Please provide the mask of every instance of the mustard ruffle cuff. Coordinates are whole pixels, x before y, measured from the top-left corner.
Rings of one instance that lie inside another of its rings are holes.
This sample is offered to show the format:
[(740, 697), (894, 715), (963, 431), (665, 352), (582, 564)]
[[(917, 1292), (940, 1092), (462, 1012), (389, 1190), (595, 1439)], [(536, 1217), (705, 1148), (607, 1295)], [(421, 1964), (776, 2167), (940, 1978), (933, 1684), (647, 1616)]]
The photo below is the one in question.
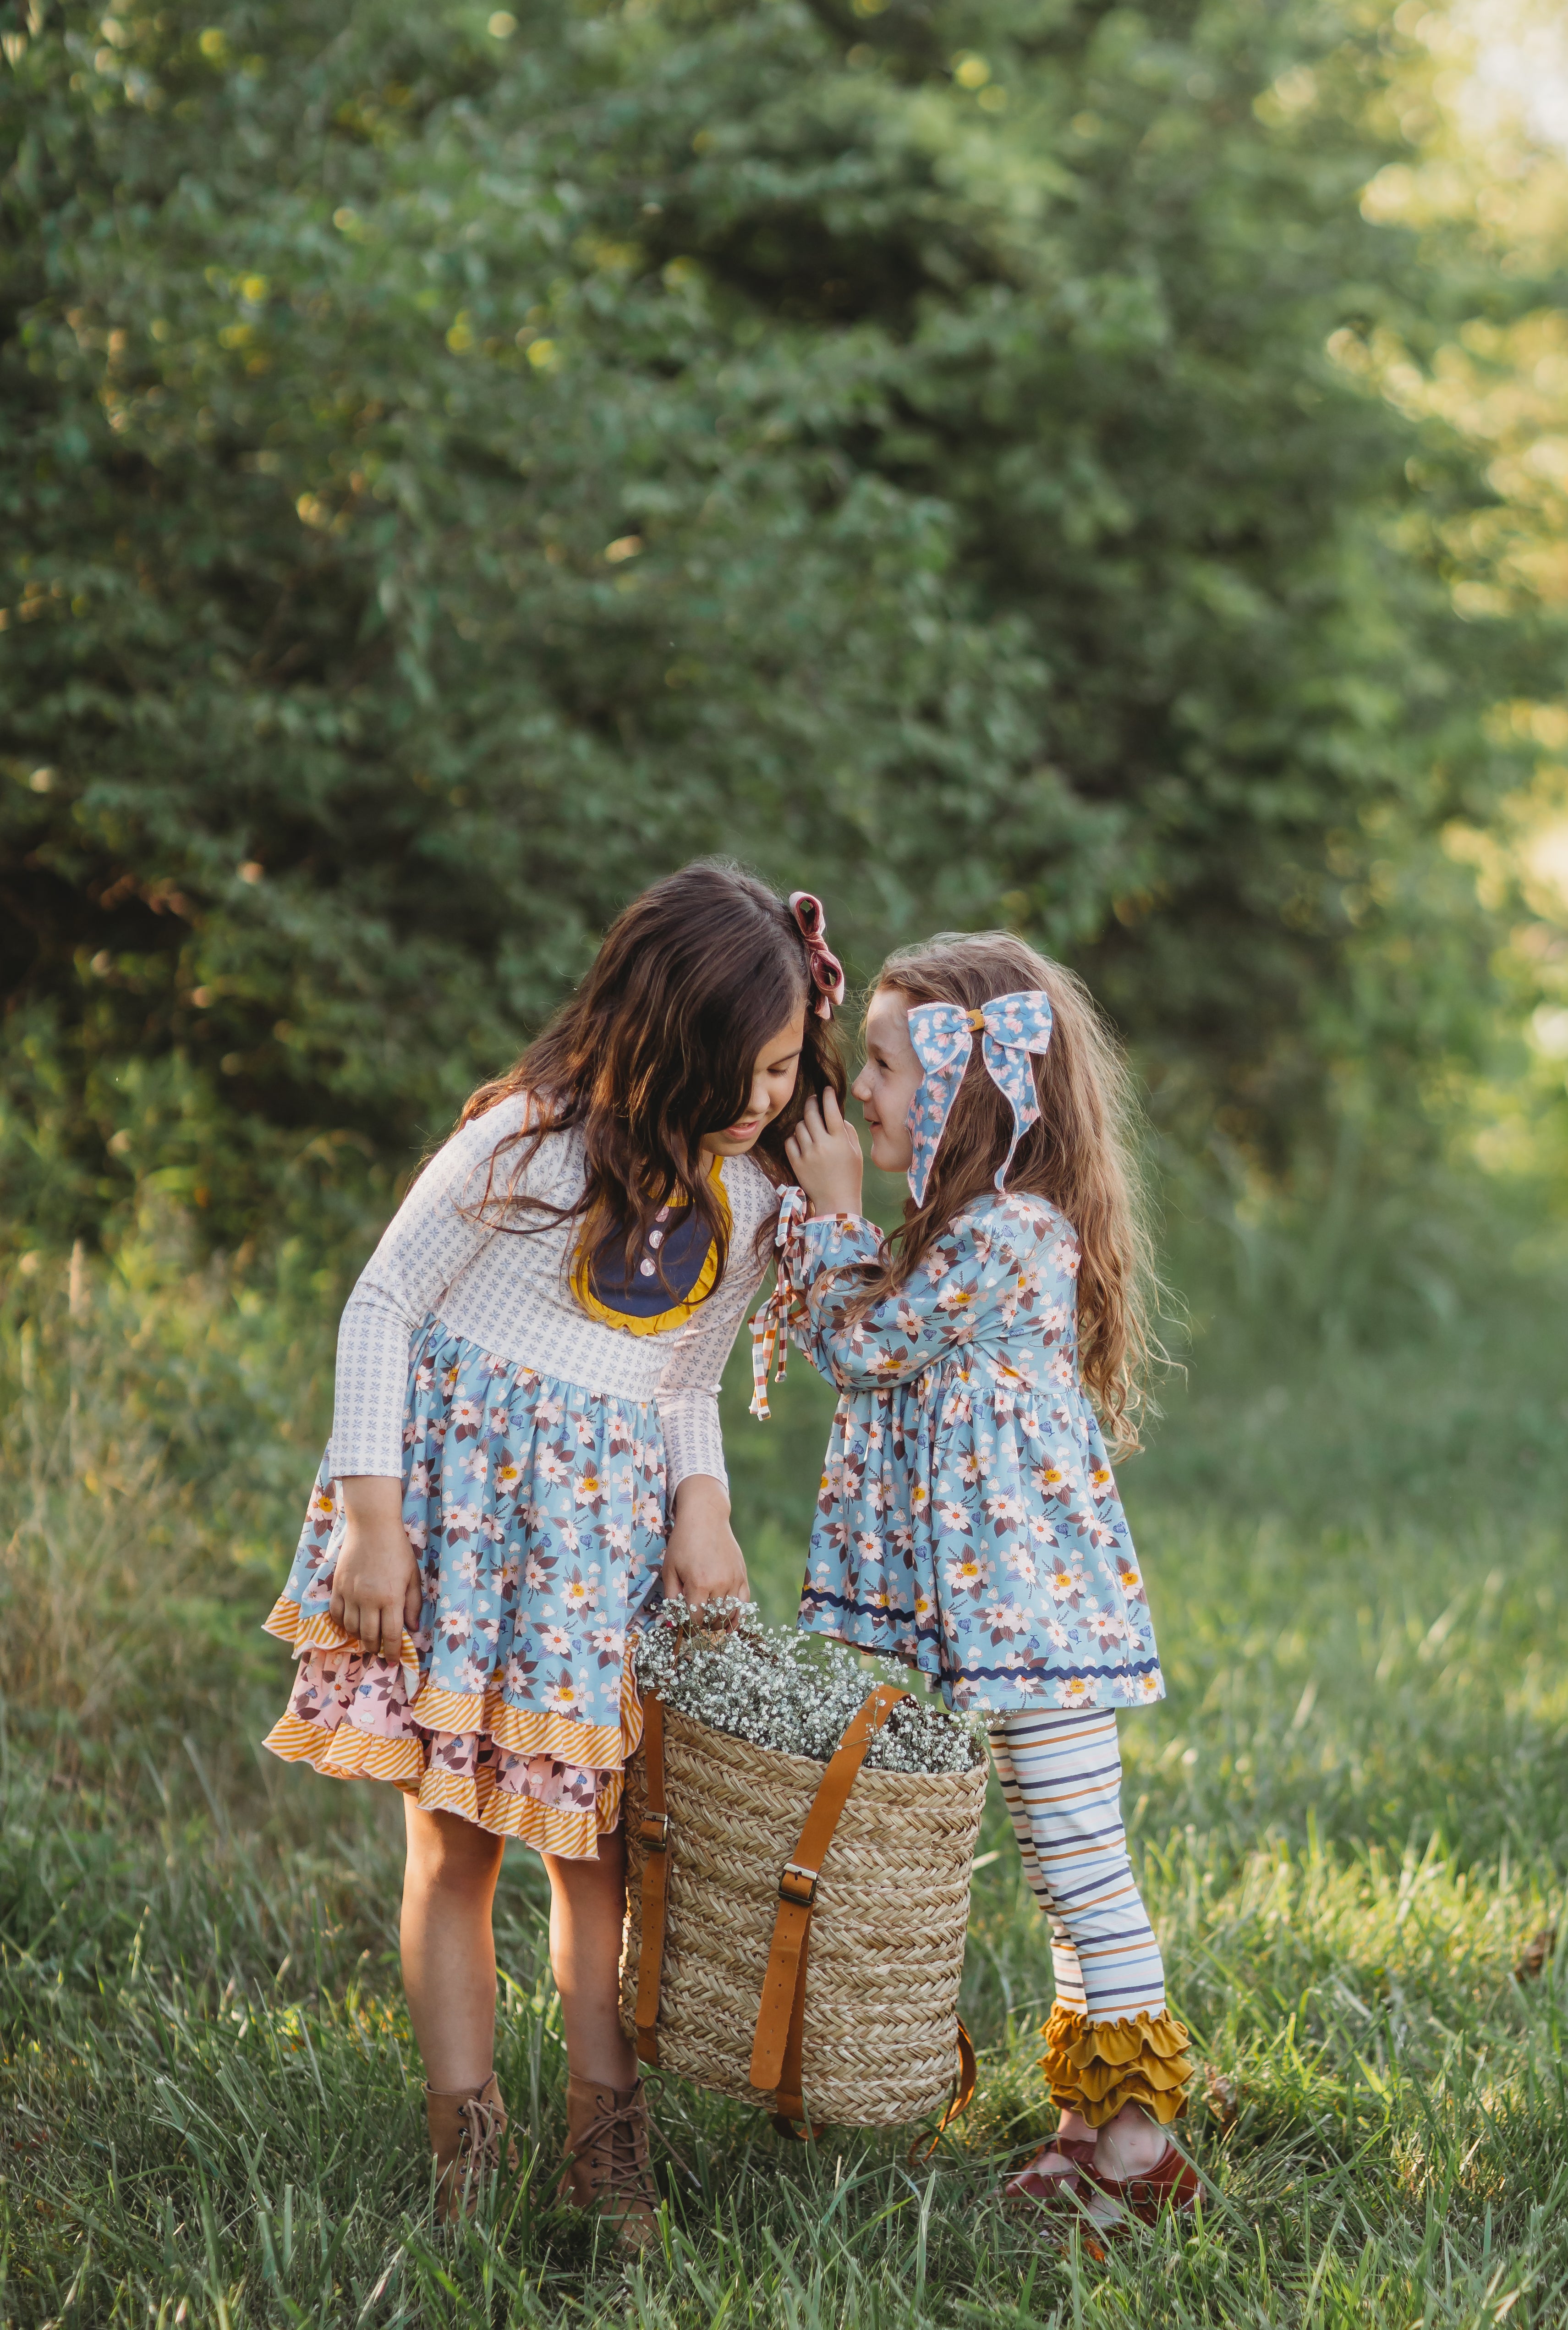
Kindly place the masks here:
[(1054, 2005), (1042, 2033), (1047, 2049), (1041, 2060), (1057, 2108), (1075, 2110), (1094, 2128), (1106, 2124), (1129, 2101), (1141, 2105), (1160, 2125), (1168, 2124), (1185, 2113), (1194, 2067), (1186, 2052), (1190, 2034), (1167, 2010), (1153, 2019), (1147, 2014), (1109, 2022), (1090, 2022), (1082, 2013)]

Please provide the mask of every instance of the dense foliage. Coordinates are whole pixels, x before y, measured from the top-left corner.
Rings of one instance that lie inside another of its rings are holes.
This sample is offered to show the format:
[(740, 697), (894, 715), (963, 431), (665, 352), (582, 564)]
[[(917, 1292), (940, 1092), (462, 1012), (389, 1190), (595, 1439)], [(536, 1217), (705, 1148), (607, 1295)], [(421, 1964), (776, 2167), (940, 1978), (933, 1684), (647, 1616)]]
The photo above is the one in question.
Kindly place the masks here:
[(1337, 1047), (1440, 1059), (1473, 993), (1486, 935), (1426, 838), (1488, 795), (1478, 708), (1501, 687), (1499, 638), (1454, 618), (1438, 519), (1481, 493), (1442, 423), (1400, 415), (1333, 353), (1387, 327), (1421, 352), (1450, 293), (1407, 230), (1362, 216), (1391, 30), (1383, 10), (1159, 0), (1140, 12), (1086, 0), (716, 0), (484, 13), (456, 0), (232, 0), (214, 13), (34, 0), (0, 85), (6, 255), (0, 262), (0, 897), (7, 1209), (48, 1236), (89, 1230), (139, 1184), (194, 1203), (225, 1240), (282, 1213), (324, 1225), (402, 1165), (562, 991), (616, 905), (651, 872), (715, 848), (822, 892), (858, 966), (932, 926), (1010, 921), (1089, 967), (1164, 1097), (1276, 1148), (1320, 1115)]

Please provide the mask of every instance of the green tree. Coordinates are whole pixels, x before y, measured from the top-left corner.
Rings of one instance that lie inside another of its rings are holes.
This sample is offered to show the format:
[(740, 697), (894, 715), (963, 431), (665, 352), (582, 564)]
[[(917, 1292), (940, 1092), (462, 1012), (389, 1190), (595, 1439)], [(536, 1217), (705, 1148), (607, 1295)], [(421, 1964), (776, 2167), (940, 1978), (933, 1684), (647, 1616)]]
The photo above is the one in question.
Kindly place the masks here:
[[(1006, 919), (1086, 966), (1139, 1047), (1163, 1100), (1280, 1153), (1317, 1118), (1347, 1026), (1388, 1049), (1454, 1042), (1487, 936), (1426, 844), (1456, 810), (1484, 817), (1493, 774), (1478, 727), (1500, 651), (1453, 618), (1435, 516), (1485, 497), (1453, 439), (1368, 393), (1328, 346), (1389, 325), (1414, 346), (1469, 289), (1357, 204), (1379, 160), (1385, 12), (1172, 0), (1139, 11), (1067, 0), (963, 5), (756, 0), (483, 12), (314, 0), (110, 14), (38, 0), (8, 44), (3, 339), (0, 940), (7, 992), (4, 1147), (12, 1211), (74, 1235), (148, 1182), (198, 1208), (227, 1240), (285, 1214), (325, 1229), (410, 1159), (580, 971), (607, 915), (654, 871), (713, 848), (819, 891), (862, 970), (892, 941)], [(1415, 968), (1369, 970), (1368, 937), (1394, 919), (1416, 933)]]

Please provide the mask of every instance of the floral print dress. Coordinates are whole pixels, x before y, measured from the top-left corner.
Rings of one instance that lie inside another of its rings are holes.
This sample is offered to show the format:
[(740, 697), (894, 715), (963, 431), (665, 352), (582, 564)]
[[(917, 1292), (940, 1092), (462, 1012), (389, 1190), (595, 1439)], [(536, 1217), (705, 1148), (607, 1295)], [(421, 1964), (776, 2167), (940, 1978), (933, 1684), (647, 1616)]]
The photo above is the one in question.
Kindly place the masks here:
[[(625, 1763), (640, 1738), (640, 1709), (624, 1656), (628, 1628), (658, 1580), (670, 1498), (692, 1471), (724, 1478), (716, 1395), (724, 1362), (762, 1271), (756, 1243), (778, 1195), (751, 1160), (730, 1158), (713, 1174), (731, 1224), (729, 1259), (721, 1280), (706, 1234), (666, 1207), (640, 1260), (628, 1266), (619, 1236), (585, 1257), (570, 1218), (525, 1236), (498, 1230), (485, 1200), (501, 1143), (524, 1122), (520, 1104), (505, 1103), (458, 1133), (421, 1175), (354, 1291), (340, 1330), (334, 1423), (287, 1582), (265, 1625), (296, 1653), (296, 1677), (287, 1710), (265, 1744), (328, 1776), (390, 1781), (421, 1804), (568, 1858), (591, 1858), (619, 1819)], [(347, 1518), (335, 1482), (366, 1474), (401, 1480), (403, 1525), (420, 1568), (422, 1607), (396, 1659), (365, 1656), (329, 1610)], [(528, 1170), (526, 1193), (568, 1208), (584, 1187), (580, 1140), (550, 1134)]]
[(657, 1576), (665, 1539), (666, 1460), (656, 1407), (585, 1392), (484, 1350), (431, 1321), (416, 1350), (411, 1369), (403, 1523), (420, 1564), (424, 1606), (398, 1662), (365, 1656), (332, 1620), (329, 1605), (345, 1518), (324, 1458), (289, 1579), (267, 1625), (301, 1653), (288, 1708), (266, 1744), (332, 1776), (391, 1780), (429, 1809), (454, 1811), (492, 1831), (575, 1857), (619, 1816), (621, 1765), (640, 1734), (636, 1695), (622, 1686), (627, 1625)]
[(1008, 1195), (980, 1200), (950, 1226), (904, 1286), (856, 1319), (854, 1301), (888, 1256), (880, 1229), (847, 1214), (808, 1222), (790, 1236), (787, 1264), (797, 1291), (794, 1338), (841, 1392), (823, 1473), (798, 1621), (800, 1626), (902, 1661), (935, 1680), (950, 1707), (997, 1714), (1021, 1708), (1115, 1707), (1157, 1701), (1165, 1692), (1144, 1586), (1098, 1423), (1079, 1378), (1076, 1338), (1077, 1235), (1044, 1198)]

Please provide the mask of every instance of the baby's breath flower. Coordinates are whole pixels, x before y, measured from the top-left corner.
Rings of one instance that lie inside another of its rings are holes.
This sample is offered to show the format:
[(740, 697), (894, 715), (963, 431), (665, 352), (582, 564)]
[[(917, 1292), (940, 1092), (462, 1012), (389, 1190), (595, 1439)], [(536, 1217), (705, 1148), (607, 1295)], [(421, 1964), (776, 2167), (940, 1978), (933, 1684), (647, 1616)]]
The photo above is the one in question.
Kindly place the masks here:
[[(636, 1642), (632, 1657), (637, 1682), (675, 1711), (758, 1746), (827, 1763), (870, 1690), (880, 1681), (907, 1685), (907, 1679), (887, 1662), (763, 1625), (757, 1605), (731, 1598), (709, 1602), (696, 1614), (677, 1599), (666, 1600)], [(965, 1771), (984, 1760), (984, 1733), (978, 1720), (954, 1716), (937, 1704), (909, 1697), (897, 1705), (869, 1745), (866, 1767), (924, 1776)]]

